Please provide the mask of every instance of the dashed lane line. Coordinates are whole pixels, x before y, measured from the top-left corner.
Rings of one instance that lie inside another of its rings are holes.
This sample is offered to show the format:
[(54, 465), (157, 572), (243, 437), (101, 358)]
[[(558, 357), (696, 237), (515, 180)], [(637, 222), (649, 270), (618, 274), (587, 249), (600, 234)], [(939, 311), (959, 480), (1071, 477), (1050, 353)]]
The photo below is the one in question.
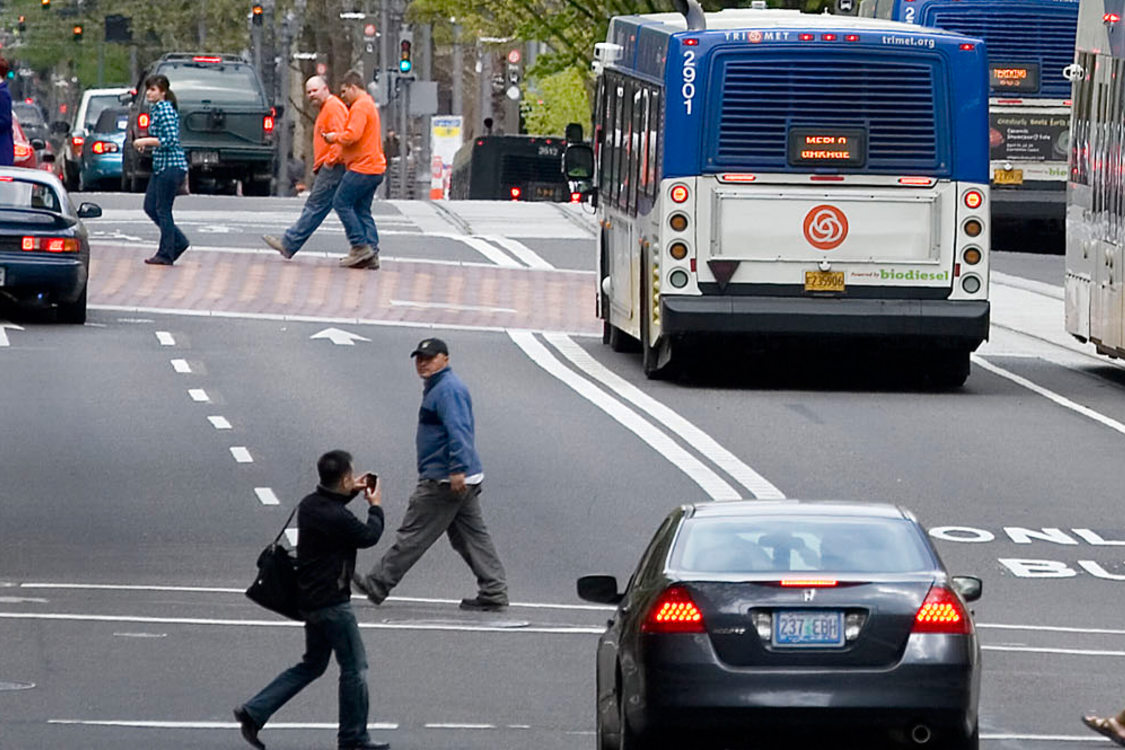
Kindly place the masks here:
[(720, 444), (708, 434), (667, 406), (644, 392), (609, 369), (565, 334), (545, 333), (544, 338), (578, 369), (602, 383), (619, 396), (641, 409), (677, 435), (704, 457), (711, 461), (759, 499), (785, 499), (785, 494), (778, 488)]
[(171, 333), (166, 331), (156, 331), (155, 335), (158, 341), (161, 346), (175, 346), (175, 340)]
[(232, 456), (237, 463), (253, 463), (253, 459), (248, 449), (244, 446), (233, 446), (229, 448), (229, 450)]
[(187, 374), (193, 373), (189, 363), (184, 359), (172, 359), (171, 362), (173, 369), (176, 373)]
[(743, 498), (741, 494), (693, 455), (683, 448), (664, 432), (627, 406), (563, 364), (541, 343), (528, 331), (509, 331), (509, 335), (516, 344), (537, 365), (600, 409), (655, 450), (660, 455), (698, 484), (714, 500), (735, 500)]
[(274, 506), (279, 505), (280, 501), (273, 490), (268, 487), (256, 487), (254, 491), (261, 504), (265, 505)]
[(210, 398), (204, 389), (188, 389), (188, 395), (193, 401), (202, 403), (211, 401)]
[(208, 416), (208, 420), (216, 430), (228, 430), (232, 429), (232, 426), (228, 419), (223, 416), (219, 416)]

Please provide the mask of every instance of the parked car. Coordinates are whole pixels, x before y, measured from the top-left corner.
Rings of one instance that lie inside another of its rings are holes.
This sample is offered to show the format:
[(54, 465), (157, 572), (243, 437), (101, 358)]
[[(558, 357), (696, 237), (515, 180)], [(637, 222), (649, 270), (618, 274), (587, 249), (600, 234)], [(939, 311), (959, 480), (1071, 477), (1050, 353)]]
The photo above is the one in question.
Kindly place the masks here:
[(119, 189), (122, 170), (122, 154), (128, 122), (129, 112), (128, 107), (118, 106), (104, 109), (87, 137), (80, 162), (79, 179), (79, 189), (83, 191), (100, 188)]
[(189, 182), (192, 192), (207, 190), (234, 193), (239, 182), (245, 195), (267, 195), (271, 193), (276, 154), (275, 127), (277, 111), (271, 106), (255, 68), (240, 56), (173, 53), (165, 55), (146, 69), (139, 80), (131, 105), (123, 155), (122, 188), (136, 193), (144, 189), (151, 173), (151, 154), (139, 154), (131, 145), (135, 139), (147, 135), (150, 107), (144, 95), (143, 82), (149, 75), (161, 74), (167, 77), (177, 98), (181, 129), (181, 141), (189, 161)]
[(60, 322), (79, 324), (85, 323), (87, 312), (87, 289), (90, 252), (87, 231), (81, 219), (100, 217), (102, 208), (92, 203), (83, 203), (75, 209), (61, 181), (51, 173), (40, 170), (0, 166), (0, 296), (22, 303), (54, 305)]
[(95, 88), (84, 91), (72, 122), (68, 124), (61, 122), (54, 123), (51, 129), (65, 135), (65, 143), (63, 151), (63, 173), (66, 186), (69, 190), (77, 190), (81, 155), (88, 132), (94, 125), (103, 108), (121, 105), (120, 96), (131, 93), (129, 88)]
[(657, 531), (622, 594), (613, 576), (588, 576), (578, 580), (578, 593), (584, 600), (619, 605), (596, 649), (597, 749), (724, 746), (755, 740), (755, 747), (813, 747), (801, 734), (817, 729), (838, 744), (867, 732), (885, 733), (908, 745), (975, 750), (979, 746), (978, 711), (981, 658), (974, 623), (966, 603), (981, 596), (980, 578), (950, 576), (915, 517), (897, 506), (845, 503), (743, 501), (682, 506), (670, 514)]

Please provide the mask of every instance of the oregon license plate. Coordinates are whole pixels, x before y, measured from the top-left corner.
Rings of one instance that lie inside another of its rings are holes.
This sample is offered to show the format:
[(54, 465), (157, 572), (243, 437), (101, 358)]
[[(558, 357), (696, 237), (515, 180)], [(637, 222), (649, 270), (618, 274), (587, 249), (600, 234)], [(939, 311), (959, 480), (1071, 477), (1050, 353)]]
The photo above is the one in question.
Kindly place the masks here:
[(828, 647), (844, 645), (843, 614), (839, 611), (813, 610), (782, 610), (774, 612), (772, 642), (774, 646), (791, 647)]
[(993, 177), (993, 183), (999, 185), (1019, 185), (1023, 184), (1023, 173), (1022, 169), (1013, 169), (1009, 170), (1001, 169), (995, 169)]
[(805, 291), (814, 292), (841, 292), (845, 290), (844, 271), (818, 271), (806, 271), (804, 287)]
[(192, 165), (211, 165), (219, 163), (219, 153), (216, 151), (192, 151), (190, 155)]

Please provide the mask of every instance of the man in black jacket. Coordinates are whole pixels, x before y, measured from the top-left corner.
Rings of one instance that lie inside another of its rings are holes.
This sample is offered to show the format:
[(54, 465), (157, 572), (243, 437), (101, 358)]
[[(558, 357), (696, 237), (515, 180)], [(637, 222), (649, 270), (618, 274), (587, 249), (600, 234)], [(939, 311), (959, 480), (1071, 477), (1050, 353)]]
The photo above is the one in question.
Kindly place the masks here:
[[(367, 486), (367, 475), (355, 479), (351, 454), (337, 449), (321, 456), (317, 465), (320, 482), (315, 492), (302, 499), (298, 511), (297, 575), (300, 607), (305, 616), (306, 649), (302, 661), (279, 675), (257, 695), (233, 711), (246, 741), (258, 749), (265, 748), (257, 735), (269, 718), (297, 693), (324, 673), (333, 651), (340, 666), (338, 747), (342, 750), (385, 750), (390, 744), (372, 742), (367, 730), (368, 712), (367, 661), (358, 625), (350, 604), (350, 582), (355, 569), (356, 549), (374, 547), (383, 532), (384, 522), (379, 485)], [(369, 505), (366, 525), (346, 509), (346, 505), (362, 490)]]

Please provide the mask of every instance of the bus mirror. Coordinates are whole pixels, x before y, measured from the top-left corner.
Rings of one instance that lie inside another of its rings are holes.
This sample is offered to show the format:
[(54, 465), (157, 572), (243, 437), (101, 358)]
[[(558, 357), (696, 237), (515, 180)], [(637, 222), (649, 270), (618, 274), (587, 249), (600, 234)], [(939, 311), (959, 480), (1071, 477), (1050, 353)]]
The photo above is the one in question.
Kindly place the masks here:
[(570, 144), (566, 149), (564, 155), (563, 171), (569, 180), (588, 180), (593, 177), (594, 169), (594, 158), (593, 149), (587, 144)]

